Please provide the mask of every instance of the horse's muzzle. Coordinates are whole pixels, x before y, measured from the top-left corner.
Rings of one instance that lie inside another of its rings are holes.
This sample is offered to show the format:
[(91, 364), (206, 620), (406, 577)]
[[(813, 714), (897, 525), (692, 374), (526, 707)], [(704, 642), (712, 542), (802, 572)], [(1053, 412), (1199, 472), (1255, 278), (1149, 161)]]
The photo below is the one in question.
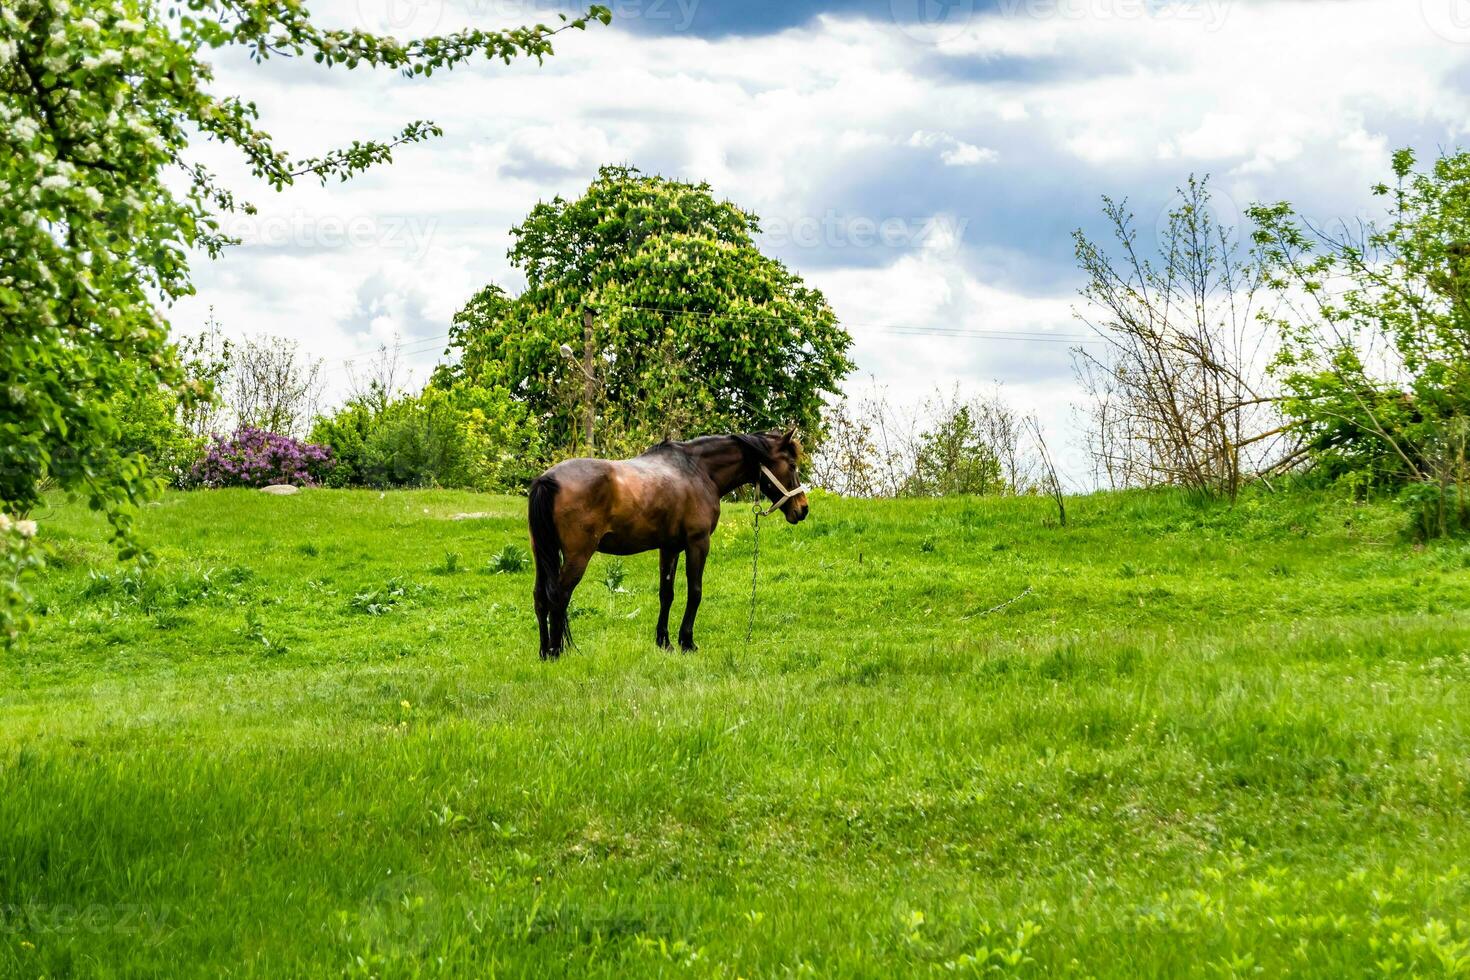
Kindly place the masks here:
[(794, 503), (783, 511), (788, 522), (793, 525), (799, 523), (807, 517), (809, 510), (809, 505), (804, 501)]

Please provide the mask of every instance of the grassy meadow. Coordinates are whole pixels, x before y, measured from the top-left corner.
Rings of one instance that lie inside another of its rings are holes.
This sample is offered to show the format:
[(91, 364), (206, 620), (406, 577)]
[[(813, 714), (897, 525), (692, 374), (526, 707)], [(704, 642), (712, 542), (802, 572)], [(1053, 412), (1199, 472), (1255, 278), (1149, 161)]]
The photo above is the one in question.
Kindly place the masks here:
[(44, 613), (25, 647), (0, 657), (0, 976), (691, 976), (1444, 976), (1470, 973), (1470, 545), (1408, 543), (1399, 510), (1301, 494), (1252, 496), (1231, 509), (1160, 491), (1075, 498), (1064, 529), (1047, 500), (855, 501), (816, 496), (806, 524), (763, 523), (757, 637), (746, 645), (752, 531), (747, 504), (729, 505), (712, 550), (694, 654), (655, 649), (656, 556), (595, 560), (576, 598), (576, 649), (556, 664), (538, 661), (529, 568), (518, 572), (507, 545), (525, 546), (523, 500), (450, 492), (308, 492), (280, 499), (245, 490), (172, 494), (146, 510), (141, 526), (159, 561), (145, 576), (113, 560), (100, 519), (58, 498), (38, 519), (55, 558), (36, 586)]

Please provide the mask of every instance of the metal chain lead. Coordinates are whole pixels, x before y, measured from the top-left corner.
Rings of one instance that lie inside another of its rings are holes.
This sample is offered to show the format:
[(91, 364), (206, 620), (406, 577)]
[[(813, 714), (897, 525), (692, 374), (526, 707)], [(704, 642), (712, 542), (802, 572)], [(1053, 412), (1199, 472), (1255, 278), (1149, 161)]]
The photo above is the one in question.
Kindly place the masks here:
[(1032, 588), (1028, 585), (1023, 592), (1014, 597), (988, 609), (980, 611), (961, 617), (962, 620), (968, 620), (974, 618), (987, 616), (1003, 610), (1014, 604), (1032, 593)]
[(752, 639), (756, 607), (759, 547), (759, 528), (762, 515), (758, 497), (759, 491), (759, 481), (757, 480), (755, 493), (756, 501), (753, 506), (754, 522), (753, 552), (752, 559), (752, 583), (746, 642), (748, 648)]

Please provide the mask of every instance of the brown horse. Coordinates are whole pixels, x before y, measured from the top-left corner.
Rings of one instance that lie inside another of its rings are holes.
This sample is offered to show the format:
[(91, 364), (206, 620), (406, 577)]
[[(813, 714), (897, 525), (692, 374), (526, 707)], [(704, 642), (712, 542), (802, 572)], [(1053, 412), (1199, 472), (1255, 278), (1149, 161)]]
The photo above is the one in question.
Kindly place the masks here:
[(662, 647), (670, 647), (668, 621), (680, 551), (686, 552), (687, 602), (678, 637), (682, 650), (694, 650), (693, 624), (702, 596), (702, 576), (712, 534), (719, 520), (721, 497), (754, 482), (770, 501), (793, 525), (807, 517), (808, 503), (796, 469), (801, 448), (793, 431), (704, 437), (685, 442), (663, 442), (632, 460), (571, 459), (558, 464), (532, 482), (529, 497), (529, 519), (536, 574), (534, 595), (542, 659), (558, 657), (570, 639), (568, 604), (594, 552), (625, 556), (655, 549), (660, 551), (660, 610), (655, 641)]

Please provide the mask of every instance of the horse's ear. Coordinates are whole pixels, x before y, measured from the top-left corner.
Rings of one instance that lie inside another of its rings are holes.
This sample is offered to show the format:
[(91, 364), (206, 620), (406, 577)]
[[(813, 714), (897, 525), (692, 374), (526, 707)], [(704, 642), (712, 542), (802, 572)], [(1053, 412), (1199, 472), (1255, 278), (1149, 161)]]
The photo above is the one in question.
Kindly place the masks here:
[(797, 437), (797, 427), (793, 425), (784, 430), (781, 436), (779, 448), (789, 454), (793, 461), (796, 461), (801, 454), (801, 447)]

